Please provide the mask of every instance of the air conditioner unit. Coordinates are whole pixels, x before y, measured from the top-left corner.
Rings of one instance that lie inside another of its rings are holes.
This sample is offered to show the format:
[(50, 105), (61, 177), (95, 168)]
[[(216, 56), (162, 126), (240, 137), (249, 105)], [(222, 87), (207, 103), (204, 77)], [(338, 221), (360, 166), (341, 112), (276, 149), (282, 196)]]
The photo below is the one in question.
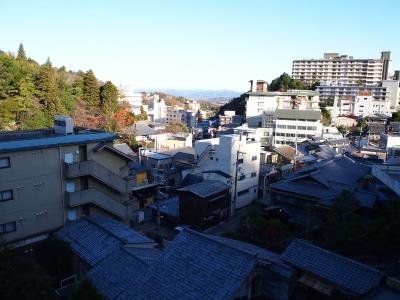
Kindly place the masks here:
[(67, 116), (57, 115), (54, 120), (54, 130), (56, 134), (68, 135), (73, 133), (73, 120), (71, 117)]

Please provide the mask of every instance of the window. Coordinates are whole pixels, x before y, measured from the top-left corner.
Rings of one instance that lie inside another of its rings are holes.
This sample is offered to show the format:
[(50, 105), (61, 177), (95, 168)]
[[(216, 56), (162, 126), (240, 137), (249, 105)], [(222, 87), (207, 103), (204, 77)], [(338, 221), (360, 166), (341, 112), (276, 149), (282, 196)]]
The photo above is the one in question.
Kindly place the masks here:
[(238, 164), (244, 163), (243, 162), (243, 158), (239, 159), (238, 160)]
[(252, 156), (252, 161), (253, 161), (257, 160), (257, 156)]
[(257, 172), (252, 172), (251, 175), (251, 177), (256, 177), (257, 176)]
[(290, 129), (296, 129), (296, 126), (292, 125), (287, 125), (287, 128)]
[(246, 176), (243, 174), (244, 175), (240, 175), (239, 180), (239, 181), (244, 180)]
[(2, 157), (4, 158), (0, 158), (0, 169), (6, 168), (10, 168), (10, 158), (8, 157)]
[(0, 224), (0, 233), (8, 233), (16, 231), (16, 223), (14, 220), (13, 222), (3, 223), (5, 224)]
[(13, 191), (11, 190), (3, 190), (5, 191), (0, 191), (0, 202), (6, 201), (13, 200)]

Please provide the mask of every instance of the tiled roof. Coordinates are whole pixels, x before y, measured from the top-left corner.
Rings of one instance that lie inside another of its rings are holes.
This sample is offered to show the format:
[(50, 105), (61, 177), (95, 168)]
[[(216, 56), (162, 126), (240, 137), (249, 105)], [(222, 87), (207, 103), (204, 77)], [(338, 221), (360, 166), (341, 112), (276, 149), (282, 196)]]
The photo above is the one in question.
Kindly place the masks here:
[(129, 288), (135, 289), (139, 285), (143, 283), (144, 275), (148, 267), (146, 263), (136, 257), (123, 248), (119, 248), (106, 257), (87, 273), (87, 277), (104, 297), (108, 299), (113, 299), (126, 289)]
[(89, 264), (94, 265), (124, 244), (145, 243), (154, 243), (154, 241), (131, 229), (111, 219), (98, 216), (93, 216), (89, 217), (83, 217), (66, 226), (55, 233), (55, 236), (67, 242), (75, 253)]
[[(177, 218), (179, 217), (179, 197), (177, 196), (173, 196), (171, 197), (160, 201), (160, 212), (167, 215)], [(156, 210), (157, 208), (157, 203), (154, 203), (150, 205), (151, 208)]]
[(303, 168), (285, 177), (282, 181), (270, 185), (273, 190), (280, 190), (315, 198), (329, 200), (334, 198), (341, 193), (342, 190), (346, 190), (353, 191), (356, 186), (359, 179), (368, 174), (371, 170), (369, 167), (359, 164), (345, 156), (341, 156), (319, 162)]
[(295, 239), (288, 247), (282, 255), (283, 260), (292, 265), (304, 271), (312, 274), (334, 285), (342, 291), (355, 295), (363, 295), (378, 285), (382, 278), (382, 274), (377, 270), (368, 266), (311, 244), (306, 241)]
[(233, 298), (255, 266), (257, 260), (256, 256), (226, 245), (222, 242), (213, 240), (202, 234), (196, 232), (186, 228), (185, 230), (169, 244), (160, 258), (148, 271), (149, 276), (144, 284), (126, 289), (117, 299), (229, 299)]
[(204, 181), (188, 186), (178, 189), (178, 191), (181, 191), (190, 192), (197, 195), (198, 196), (203, 198), (229, 189), (229, 186), (219, 181), (213, 180), (204, 180)]
[(319, 110), (309, 110), (289, 109), (277, 109), (274, 114), (274, 118), (281, 119), (299, 119), (316, 120), (320, 120), (321, 116), (321, 111)]

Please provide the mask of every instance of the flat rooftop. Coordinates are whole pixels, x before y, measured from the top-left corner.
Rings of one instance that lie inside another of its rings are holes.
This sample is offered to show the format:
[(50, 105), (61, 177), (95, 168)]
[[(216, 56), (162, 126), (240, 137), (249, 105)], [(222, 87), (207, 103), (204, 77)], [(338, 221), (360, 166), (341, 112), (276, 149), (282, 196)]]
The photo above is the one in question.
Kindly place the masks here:
[(44, 129), (23, 131), (0, 132), (0, 153), (3, 153), (15, 151), (21, 151), (25, 150), (49, 148), (67, 145), (80, 144), (84, 144), (92, 142), (100, 142), (113, 141), (119, 137), (111, 133), (98, 130), (75, 127), (73, 134), (64, 135), (55, 133), (53, 128), (48, 128)]

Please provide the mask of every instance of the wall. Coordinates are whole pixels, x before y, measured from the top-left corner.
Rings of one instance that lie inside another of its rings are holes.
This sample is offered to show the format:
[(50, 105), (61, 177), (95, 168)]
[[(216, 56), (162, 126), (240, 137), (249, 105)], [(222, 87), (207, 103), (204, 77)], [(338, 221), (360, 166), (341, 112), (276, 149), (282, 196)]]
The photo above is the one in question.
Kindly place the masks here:
[(0, 157), (10, 157), (11, 168), (0, 169), (0, 191), (11, 189), (13, 190), (13, 200), (0, 202), (0, 224), (16, 221), (16, 231), (11, 233), (4, 234), (3, 237), (7, 241), (20, 239), (40, 233), (55, 229), (63, 224), (63, 203), (62, 168), (60, 161), (60, 155), (59, 148), (52, 148), (48, 149), (15, 152), (7, 154), (0, 154)]

